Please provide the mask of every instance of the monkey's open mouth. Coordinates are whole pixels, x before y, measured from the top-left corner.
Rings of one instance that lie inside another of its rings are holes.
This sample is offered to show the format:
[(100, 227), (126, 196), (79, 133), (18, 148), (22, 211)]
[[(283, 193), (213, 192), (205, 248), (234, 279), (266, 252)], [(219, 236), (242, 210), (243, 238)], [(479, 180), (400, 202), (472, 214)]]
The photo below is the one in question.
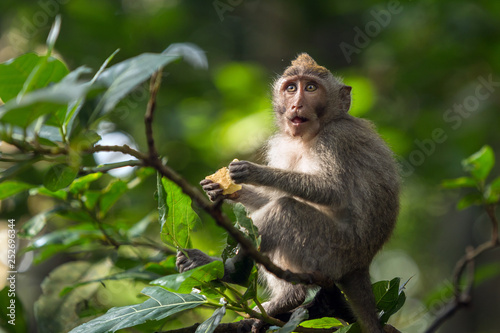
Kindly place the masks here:
[(303, 117), (296, 116), (293, 118), (289, 120), (294, 124), (297, 125), (304, 123), (308, 121), (308, 119)]

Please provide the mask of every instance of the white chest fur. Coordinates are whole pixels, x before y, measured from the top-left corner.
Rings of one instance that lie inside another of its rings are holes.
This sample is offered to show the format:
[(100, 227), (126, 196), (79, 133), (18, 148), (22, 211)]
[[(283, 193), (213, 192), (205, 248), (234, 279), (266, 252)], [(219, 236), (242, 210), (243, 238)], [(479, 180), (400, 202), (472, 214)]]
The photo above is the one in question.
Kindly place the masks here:
[(293, 171), (309, 173), (313, 174), (319, 171), (320, 167), (320, 162), (317, 157), (313, 157), (310, 144), (297, 139), (284, 137), (275, 137), (270, 141), (267, 156), (269, 166), (282, 169)]

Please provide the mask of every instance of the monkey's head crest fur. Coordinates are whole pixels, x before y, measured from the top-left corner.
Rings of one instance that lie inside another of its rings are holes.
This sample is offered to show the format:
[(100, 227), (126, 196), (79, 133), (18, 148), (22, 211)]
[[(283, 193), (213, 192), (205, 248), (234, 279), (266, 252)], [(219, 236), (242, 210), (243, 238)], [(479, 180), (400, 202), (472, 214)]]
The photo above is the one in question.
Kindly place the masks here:
[(317, 64), (315, 60), (310, 56), (306, 53), (300, 53), (296, 59), (292, 61), (290, 66), (286, 68), (283, 74), (285, 77), (297, 75), (304, 74), (316, 75), (322, 78), (326, 78), (331, 75), (330, 71), (326, 68)]

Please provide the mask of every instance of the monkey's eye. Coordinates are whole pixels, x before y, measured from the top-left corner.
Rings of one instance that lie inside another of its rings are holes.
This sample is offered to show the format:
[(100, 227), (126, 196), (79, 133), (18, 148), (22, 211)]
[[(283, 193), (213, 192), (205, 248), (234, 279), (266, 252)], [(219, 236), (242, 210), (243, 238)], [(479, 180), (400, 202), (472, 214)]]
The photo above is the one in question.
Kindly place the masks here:
[(286, 91), (289, 92), (294, 92), (298, 89), (297, 88), (295, 84), (290, 84), (286, 87)]
[(305, 89), (306, 91), (311, 92), (317, 90), (317, 86), (314, 84), (308, 84)]

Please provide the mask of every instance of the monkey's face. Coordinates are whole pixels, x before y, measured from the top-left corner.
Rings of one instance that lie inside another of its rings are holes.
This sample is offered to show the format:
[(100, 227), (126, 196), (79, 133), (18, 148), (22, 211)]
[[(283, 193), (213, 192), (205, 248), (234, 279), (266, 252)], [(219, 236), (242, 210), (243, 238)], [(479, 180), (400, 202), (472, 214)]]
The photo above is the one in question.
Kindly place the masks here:
[(300, 137), (304, 140), (307, 141), (315, 137), (320, 129), (320, 119), (324, 114), (327, 109), (328, 95), (326, 89), (317, 77), (301, 75), (299, 76), (293, 76), (285, 78), (279, 88), (279, 105), (278, 109), (281, 125), (287, 134), (293, 137)]

